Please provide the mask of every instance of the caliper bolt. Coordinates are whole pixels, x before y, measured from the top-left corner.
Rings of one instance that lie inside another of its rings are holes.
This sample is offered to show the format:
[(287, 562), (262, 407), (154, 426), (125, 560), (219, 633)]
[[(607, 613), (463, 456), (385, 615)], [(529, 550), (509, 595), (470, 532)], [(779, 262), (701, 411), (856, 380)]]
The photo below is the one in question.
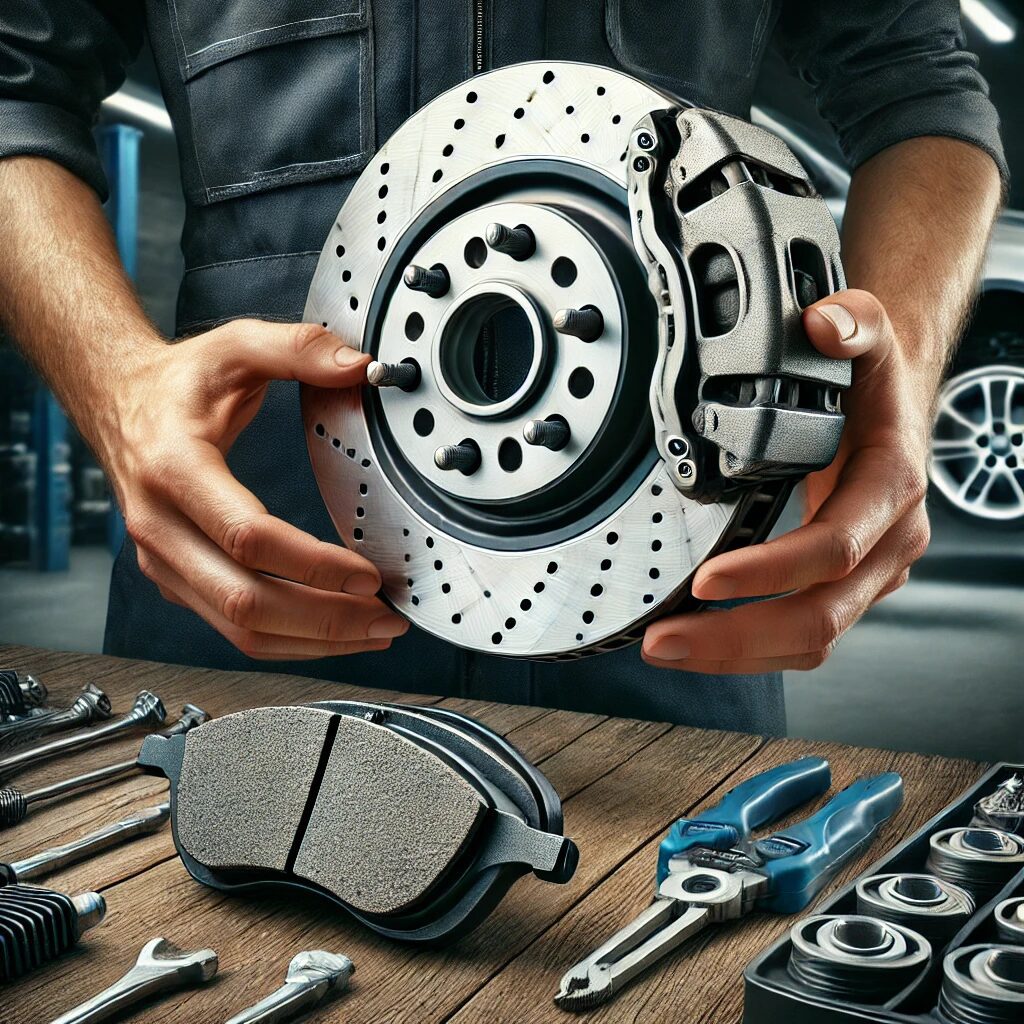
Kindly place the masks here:
[(558, 310), (555, 314), (553, 320), (553, 326), (558, 333), (576, 337), (586, 342), (591, 342), (597, 339), (602, 334), (604, 326), (603, 316), (596, 307), (587, 305), (579, 309), (569, 308)]
[(492, 223), (486, 228), (485, 237), (488, 246), (496, 251), (506, 254), (519, 261), (525, 260), (532, 256), (536, 249), (536, 242), (532, 232), (526, 225), (520, 225), (514, 228), (510, 228), (500, 223)]
[(645, 131), (641, 131), (637, 136), (636, 141), (638, 147), (645, 150), (649, 150), (653, 148), (655, 143), (653, 136), (649, 133)]
[(677, 437), (671, 437), (667, 443), (667, 449), (672, 456), (683, 456), (688, 453), (689, 447), (684, 439)]
[(524, 439), (528, 444), (536, 446), (543, 446), (553, 451), (560, 450), (566, 446), (570, 438), (570, 429), (565, 420), (559, 417), (545, 419), (531, 419), (525, 424), (523, 432)]
[(443, 265), (436, 264), (429, 269), (413, 264), (406, 268), (403, 278), (406, 285), (410, 289), (423, 292), (434, 298), (442, 297), (447, 293), (450, 287), (450, 279), (447, 271)]
[(374, 361), (367, 365), (367, 379), (370, 384), (378, 388), (397, 387), (405, 391), (413, 391), (420, 383), (420, 370), (417, 364), (412, 360), (395, 363), (389, 363)]
[(435, 450), (434, 461), (438, 469), (445, 471), (457, 470), (466, 475), (471, 475), (479, 468), (481, 460), (479, 447), (471, 440), (465, 440), (458, 444), (442, 446)]
[(638, 156), (633, 160), (633, 168), (637, 173), (642, 173), (648, 170), (650, 163), (646, 157)]
[(677, 471), (680, 477), (687, 480), (693, 473), (693, 468), (691, 463), (685, 460), (681, 460), (677, 465)]

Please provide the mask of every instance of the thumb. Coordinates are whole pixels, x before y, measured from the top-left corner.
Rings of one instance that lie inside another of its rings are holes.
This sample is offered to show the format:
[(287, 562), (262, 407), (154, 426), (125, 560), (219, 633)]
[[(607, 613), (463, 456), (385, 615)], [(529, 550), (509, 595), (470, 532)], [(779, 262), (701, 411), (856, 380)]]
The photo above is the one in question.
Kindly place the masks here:
[(321, 325), (307, 323), (291, 324), (249, 319), (242, 319), (225, 324), (205, 334), (206, 342), (213, 348), (225, 371), (255, 381), (278, 380), (294, 380), (324, 388), (347, 388), (366, 382), (365, 368), (371, 357), (360, 352)]
[(893, 333), (891, 324), (883, 306), (872, 293), (858, 289), (849, 289), (834, 293), (807, 307), (803, 313), (803, 324), (810, 342), (824, 355), (838, 359), (850, 359), (868, 355), (872, 364), (883, 361), (888, 355), (892, 345)]

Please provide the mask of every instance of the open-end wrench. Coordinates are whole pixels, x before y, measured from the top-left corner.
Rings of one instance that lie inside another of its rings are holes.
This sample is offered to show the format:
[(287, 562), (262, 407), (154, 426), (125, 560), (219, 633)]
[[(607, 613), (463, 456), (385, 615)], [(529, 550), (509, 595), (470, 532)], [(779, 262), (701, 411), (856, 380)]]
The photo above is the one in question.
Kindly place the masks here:
[(92, 746), (128, 730), (140, 727), (153, 727), (162, 724), (166, 717), (166, 711), (159, 697), (147, 690), (142, 690), (137, 695), (130, 712), (102, 726), (20, 751), (0, 760), (0, 779), (4, 779), (30, 766), (70, 751)]
[(285, 982), (279, 989), (256, 1004), (231, 1017), (225, 1024), (281, 1024), (320, 1002), (330, 993), (338, 994), (344, 991), (355, 968), (353, 962), (346, 956), (319, 950), (299, 952), (290, 962)]
[(47, 687), (30, 675), (24, 675), (12, 669), (0, 669), (0, 722), (10, 717), (16, 719), (31, 713), (45, 703), (47, 696)]
[(34, 714), (0, 726), (0, 747), (7, 748), (47, 734), (87, 725), (93, 722), (109, 719), (112, 711), (110, 701), (106, 694), (95, 684), (89, 682), (69, 707), (40, 714)]
[[(13, 787), (0, 788), (0, 829), (15, 825), (26, 817), (31, 806), (38, 802), (63, 796), (141, 770), (134, 758), (108, 765), (77, 776), (26, 792)], [(170, 737), (183, 734), (208, 720), (210, 716), (196, 705), (186, 704), (178, 721), (167, 729), (161, 731), (159, 735)]]
[(51, 1024), (95, 1024), (109, 1019), (159, 993), (175, 989), (195, 986), (210, 981), (218, 970), (217, 954), (211, 949), (183, 952), (163, 938), (156, 938), (148, 942), (139, 953), (136, 963), (122, 978), (100, 993), (54, 1020)]
[(0, 885), (16, 884), (41, 877), (68, 865), (91, 857), (98, 853), (126, 842), (135, 837), (156, 832), (170, 819), (170, 804), (166, 802), (119, 820), (65, 844), (47, 849), (26, 858), (6, 864), (0, 862)]

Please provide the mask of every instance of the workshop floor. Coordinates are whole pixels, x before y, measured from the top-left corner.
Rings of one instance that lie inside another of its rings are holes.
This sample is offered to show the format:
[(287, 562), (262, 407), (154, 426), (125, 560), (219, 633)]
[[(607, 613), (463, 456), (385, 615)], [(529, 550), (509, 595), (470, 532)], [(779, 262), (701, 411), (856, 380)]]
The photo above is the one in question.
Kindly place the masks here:
[[(1018, 534), (977, 530), (936, 510), (933, 514), (933, 544), (907, 586), (871, 611), (844, 639), (828, 663), (813, 673), (788, 673), (786, 684), (790, 735), (985, 760), (1024, 760), (1024, 730), (1021, 704), (1024, 697), (1024, 547)], [(48, 576), (8, 569), (0, 570), (0, 641), (93, 653), (101, 649), (110, 558), (103, 548), (75, 548), (70, 573)]]

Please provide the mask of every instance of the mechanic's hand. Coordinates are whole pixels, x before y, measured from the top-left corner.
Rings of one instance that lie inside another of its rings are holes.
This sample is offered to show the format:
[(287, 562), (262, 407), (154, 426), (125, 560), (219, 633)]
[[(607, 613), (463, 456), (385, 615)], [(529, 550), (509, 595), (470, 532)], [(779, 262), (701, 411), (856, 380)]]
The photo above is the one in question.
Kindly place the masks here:
[(374, 596), (382, 583), (375, 566), (358, 554), (318, 540), (272, 515), (230, 472), (223, 457), (258, 410), (270, 379), (292, 379), (327, 388), (351, 387), (363, 382), (368, 359), (319, 325), (239, 320), (172, 345), (150, 345), (125, 391), (124, 406), (115, 410), (116, 436), (105, 438), (101, 455), (112, 477), (128, 532), (137, 545), (140, 568), (166, 599), (192, 609), (248, 656), (263, 659), (292, 660), (383, 649), (409, 626)]
[(847, 417), (839, 453), (831, 466), (806, 478), (807, 507), (803, 526), (770, 542), (722, 554), (706, 562), (697, 572), (692, 590), (698, 598), (711, 601), (780, 594), (787, 596), (721, 611), (673, 616), (656, 622), (645, 631), (643, 659), (654, 666), (708, 673), (752, 673), (819, 667), (843, 634), (873, 603), (906, 583), (910, 566), (926, 549), (930, 534), (924, 503), (932, 404), (936, 386), (934, 367), (915, 371), (895, 341), (892, 325), (878, 300), (868, 292), (848, 289), (821, 300), (804, 311), (804, 326), (816, 349), (835, 358), (854, 358), (853, 385), (841, 399)]

